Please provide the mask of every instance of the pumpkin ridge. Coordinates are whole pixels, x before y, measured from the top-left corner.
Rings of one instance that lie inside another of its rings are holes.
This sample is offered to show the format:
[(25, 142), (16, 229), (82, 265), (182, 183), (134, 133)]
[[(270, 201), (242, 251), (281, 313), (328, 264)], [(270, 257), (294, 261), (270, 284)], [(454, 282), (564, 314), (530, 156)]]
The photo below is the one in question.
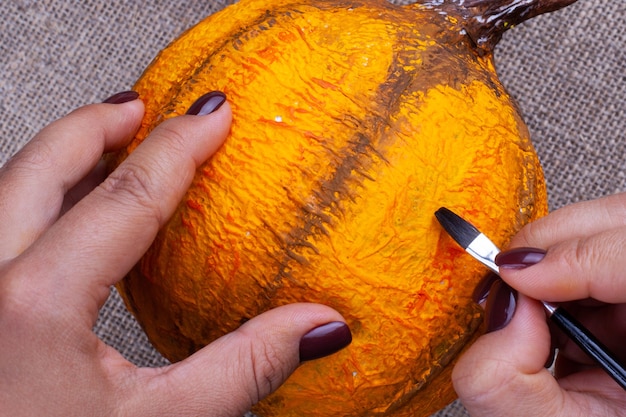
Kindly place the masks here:
[[(191, 71), (181, 74), (177, 83), (190, 89), (193, 89), (194, 81), (200, 75), (213, 65), (213, 60), (222, 54), (228, 49), (228, 45), (232, 45), (233, 50), (239, 51), (244, 44), (242, 37), (249, 39), (251, 33), (255, 33), (266, 30), (275, 26), (279, 23), (278, 18), (283, 17), (292, 18), (291, 14), (298, 11), (295, 8), (289, 8), (301, 3), (296, 2), (294, 3), (287, 3), (278, 8), (268, 9), (256, 18), (237, 27), (234, 31), (229, 33), (221, 38), (221, 43), (209, 50), (203, 50), (202, 59), (190, 69)], [(173, 96), (158, 112), (164, 115), (177, 114), (179, 103), (176, 98), (185, 92), (183, 88), (175, 92), (166, 91), (165, 94)], [(157, 124), (153, 124), (146, 132), (143, 136), (147, 136), (151, 130), (155, 128)], [(203, 24), (206, 22), (201, 22), (198, 24)], [(267, 22), (267, 26), (262, 25)]]
[[(375, 96), (382, 99), (374, 103), (367, 118), (362, 121), (348, 114), (338, 121), (350, 128), (359, 129), (352, 140), (347, 141), (351, 145), (338, 151), (340, 163), (335, 170), (335, 174), (329, 179), (320, 183), (319, 188), (311, 190), (311, 195), (318, 203), (319, 209), (315, 210), (308, 208), (306, 203), (298, 202), (302, 216), (297, 218), (303, 226), (295, 226), (286, 234), (292, 238), (289, 243), (280, 242), (287, 253), (284, 259), (300, 259), (299, 263), (306, 263), (306, 258), (293, 255), (295, 248), (306, 247), (315, 250), (311, 245), (306, 243), (306, 237), (314, 234), (313, 229), (317, 229), (324, 234), (328, 233), (323, 224), (330, 224), (331, 217), (341, 211), (339, 206), (340, 198), (335, 197), (335, 192), (350, 197), (351, 186), (358, 186), (360, 181), (365, 179), (376, 181), (373, 177), (367, 174), (367, 168), (374, 162), (375, 156), (385, 163), (384, 149), (394, 143), (385, 142), (385, 138), (398, 139), (393, 135), (385, 135), (385, 128), (393, 128), (389, 121), (396, 113), (400, 104), (405, 100), (406, 96), (421, 93), (425, 94), (430, 88), (440, 85), (456, 84), (455, 80), (451, 80), (445, 75), (451, 73), (454, 65), (449, 63), (449, 56), (458, 56), (458, 51), (442, 50), (441, 45), (431, 45), (419, 55), (433, 58), (416, 66), (415, 51), (402, 49), (394, 55), (393, 63), (388, 70), (386, 80), (380, 84)], [(414, 38), (415, 33), (398, 31), (396, 46)], [(486, 77), (480, 80), (488, 85), (499, 95), (501, 91), (491, 77)], [(286, 274), (281, 272), (276, 274), (277, 281)], [(474, 81), (473, 77), (465, 77), (464, 82)], [(334, 208), (330, 214), (324, 214), (326, 210)], [(443, 51), (447, 59), (439, 58)], [(357, 180), (355, 172), (361, 179)]]
[[(303, 4), (300, 2), (296, 2), (280, 4), (281, 6), (270, 9), (266, 9), (264, 13), (249, 22), (238, 26), (236, 30), (223, 37), (222, 42), (216, 46), (209, 52), (205, 51), (201, 61), (194, 67), (192, 71), (180, 78), (179, 84), (191, 89), (193, 85), (193, 80), (206, 71), (207, 66), (213, 65), (213, 59), (223, 53), (230, 43), (235, 51), (241, 50), (246, 40), (250, 39), (253, 33), (255, 37), (258, 31), (264, 31), (275, 26), (280, 23), (279, 19), (292, 20), (292, 14), (297, 13), (301, 15), (305, 15), (305, 12), (298, 10), (297, 6)], [(179, 104), (175, 97), (183, 93), (182, 89), (173, 94), (174, 98), (167, 103), (161, 110), (160, 113), (165, 115), (172, 114), (176, 114), (177, 108)], [(317, 4), (307, 4), (307, 6), (318, 10), (321, 12), (336, 9), (337, 5), (333, 2), (328, 2), (324, 8), (325, 2), (322, 1)], [(366, 3), (347, 0), (342, 4), (346, 7), (368, 7)], [(385, 0), (384, 3), (388, 3), (389, 7), (397, 7)], [(302, 38), (306, 43), (306, 38)], [(267, 26), (263, 26), (266, 22)], [(150, 130), (157, 126), (155, 125)]]
[[(387, 164), (384, 149), (393, 145), (388, 139), (399, 140), (394, 134), (385, 135), (385, 130), (394, 128), (390, 121), (399, 110), (399, 105), (409, 96), (416, 94), (425, 95), (428, 90), (436, 86), (452, 84), (455, 89), (460, 87), (457, 79), (451, 79), (446, 75), (458, 70), (457, 62), (464, 62), (458, 55), (466, 49), (459, 47), (445, 47), (440, 44), (431, 44), (418, 53), (406, 46), (408, 42), (414, 43), (417, 50), (425, 39), (416, 39), (416, 33), (409, 28), (397, 31), (395, 45), (405, 45), (395, 50), (385, 81), (378, 86), (375, 96), (378, 100), (372, 106), (363, 122), (347, 113), (340, 121), (342, 125), (358, 130), (348, 142), (349, 146), (337, 151), (339, 163), (334, 170), (334, 175), (310, 191), (309, 197), (317, 202), (314, 208), (292, 195), (285, 188), (288, 198), (297, 203), (299, 213), (293, 220), (293, 226), (284, 234), (273, 231), (269, 221), (263, 223), (272, 232), (282, 253), (274, 255), (277, 269), (264, 291), (265, 305), (269, 306), (277, 290), (282, 287), (282, 281), (286, 279), (303, 284), (290, 274), (292, 261), (305, 266), (309, 263), (305, 251), (320, 254), (309, 239), (320, 234), (329, 234), (332, 229), (332, 219), (340, 217), (342, 212), (341, 199), (353, 200), (362, 181), (366, 180), (375, 181), (375, 177), (367, 173), (368, 169), (378, 161)], [(478, 80), (488, 85), (500, 96), (501, 91), (488, 73), (465, 75), (463, 84)], [(476, 62), (476, 57), (465, 52)]]
[[(273, 233), (285, 254), (278, 261), (278, 270), (271, 281), (278, 288), (285, 277), (292, 278), (288, 271), (290, 262), (294, 260), (302, 265), (307, 265), (307, 257), (298, 253), (301, 247), (318, 253), (316, 247), (308, 241), (309, 237), (320, 234), (330, 234), (325, 225), (331, 225), (332, 217), (338, 217), (341, 212), (341, 196), (346, 196), (349, 200), (353, 200), (354, 189), (359, 187), (362, 180), (375, 181), (375, 178), (367, 173), (367, 169), (378, 159), (386, 164), (384, 152), (373, 145), (377, 142), (381, 144), (389, 119), (397, 109), (403, 94), (411, 84), (418, 69), (408, 72), (403, 69), (412, 54), (406, 53), (404, 59), (400, 59), (401, 54), (396, 54), (388, 71), (387, 81), (380, 85), (375, 96), (383, 99), (373, 105), (373, 111), (362, 121), (348, 114), (340, 120), (341, 124), (358, 130), (348, 142), (349, 146), (338, 151), (340, 163), (336, 167), (333, 175), (328, 180), (321, 182), (318, 188), (310, 190), (310, 195), (317, 203), (315, 208), (303, 201), (298, 201), (300, 214), (294, 219), (294, 226), (286, 234), (287, 238), (281, 238), (277, 232)], [(290, 199), (295, 200), (295, 196), (289, 194), (289, 190), (285, 189)], [(379, 109), (388, 110), (381, 114)], [(270, 227), (268, 222), (265, 222), (266, 227)], [(277, 288), (271, 288), (273, 293)]]

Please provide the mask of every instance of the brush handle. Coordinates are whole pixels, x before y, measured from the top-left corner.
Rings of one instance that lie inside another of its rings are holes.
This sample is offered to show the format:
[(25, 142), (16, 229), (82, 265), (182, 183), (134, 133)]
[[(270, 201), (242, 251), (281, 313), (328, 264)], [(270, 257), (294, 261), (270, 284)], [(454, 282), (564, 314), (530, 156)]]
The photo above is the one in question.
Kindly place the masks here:
[(622, 388), (626, 390), (626, 371), (622, 365), (617, 359), (613, 353), (590, 333), (587, 329), (565, 310), (558, 306), (556, 309), (547, 309), (551, 312), (550, 319), (569, 337), (585, 352), (599, 364)]

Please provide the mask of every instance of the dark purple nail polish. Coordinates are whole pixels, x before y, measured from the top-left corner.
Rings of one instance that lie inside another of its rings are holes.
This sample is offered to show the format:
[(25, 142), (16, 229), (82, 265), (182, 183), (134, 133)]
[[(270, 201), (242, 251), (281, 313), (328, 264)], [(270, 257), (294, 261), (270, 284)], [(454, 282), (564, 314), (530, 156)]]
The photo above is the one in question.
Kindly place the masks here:
[(103, 103), (114, 104), (120, 104), (136, 100), (139, 96), (138, 92), (132, 91), (125, 91), (115, 94), (103, 101)]
[(201, 116), (210, 114), (219, 109), (227, 99), (224, 93), (219, 91), (213, 91), (204, 95), (199, 98), (191, 105), (186, 114), (192, 115), (196, 115)]
[(501, 268), (508, 269), (522, 269), (536, 264), (544, 258), (547, 252), (542, 249), (525, 247), (521, 247), (502, 252), (497, 255), (494, 262)]
[(517, 301), (517, 291), (512, 288), (501, 280), (496, 280), (491, 288), (486, 304), (485, 309), (487, 328), (487, 333), (499, 330), (505, 327), (511, 320), (515, 312)]
[(313, 329), (304, 335), (301, 340), (299, 349), (301, 362), (307, 361), (324, 357), (336, 352), (344, 348), (350, 344), (352, 340), (351, 332), (348, 326), (342, 322), (332, 322), (320, 326)]
[(485, 302), (490, 292), (490, 290), (494, 282), (499, 279), (498, 275), (492, 272), (490, 272), (478, 283), (473, 292), (472, 297), (475, 303), (480, 304)]

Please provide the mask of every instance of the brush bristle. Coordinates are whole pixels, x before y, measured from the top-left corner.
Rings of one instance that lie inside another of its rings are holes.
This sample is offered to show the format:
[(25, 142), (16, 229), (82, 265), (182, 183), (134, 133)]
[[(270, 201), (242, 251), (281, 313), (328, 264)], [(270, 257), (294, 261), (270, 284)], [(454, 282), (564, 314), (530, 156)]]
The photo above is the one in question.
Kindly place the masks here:
[(444, 207), (440, 207), (434, 214), (441, 225), (454, 240), (465, 250), (480, 233), (474, 226), (450, 210)]

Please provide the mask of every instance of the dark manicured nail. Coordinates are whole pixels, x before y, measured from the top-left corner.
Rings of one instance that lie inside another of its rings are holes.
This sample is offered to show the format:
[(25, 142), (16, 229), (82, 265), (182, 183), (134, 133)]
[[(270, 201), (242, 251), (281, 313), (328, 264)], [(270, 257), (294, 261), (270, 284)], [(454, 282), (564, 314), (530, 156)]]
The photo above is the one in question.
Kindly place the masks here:
[(103, 103), (114, 104), (120, 104), (128, 102), (135, 100), (139, 97), (138, 93), (134, 91), (124, 91), (119, 93), (115, 94), (103, 101)]
[(485, 310), (487, 325), (487, 333), (499, 330), (505, 327), (511, 320), (515, 312), (517, 301), (517, 291), (512, 288), (500, 279), (495, 281), (492, 287), (486, 303)]
[(490, 272), (477, 284), (472, 295), (473, 300), (478, 304), (481, 304), (485, 302), (490, 292), (490, 290), (494, 282), (499, 279), (498, 275), (492, 272)]
[(525, 247), (521, 247), (502, 252), (497, 255), (494, 262), (501, 268), (508, 269), (522, 269), (536, 264), (544, 258), (547, 252), (542, 249)]
[(332, 322), (320, 326), (313, 329), (303, 336), (301, 340), (299, 349), (301, 362), (307, 361), (324, 357), (336, 352), (344, 348), (350, 344), (352, 340), (351, 332), (348, 326), (342, 322)]
[(210, 114), (217, 110), (223, 105), (226, 100), (225, 94), (219, 91), (212, 91), (202, 96), (195, 101), (188, 110), (186, 114), (192, 115), (196, 115), (201, 116)]

